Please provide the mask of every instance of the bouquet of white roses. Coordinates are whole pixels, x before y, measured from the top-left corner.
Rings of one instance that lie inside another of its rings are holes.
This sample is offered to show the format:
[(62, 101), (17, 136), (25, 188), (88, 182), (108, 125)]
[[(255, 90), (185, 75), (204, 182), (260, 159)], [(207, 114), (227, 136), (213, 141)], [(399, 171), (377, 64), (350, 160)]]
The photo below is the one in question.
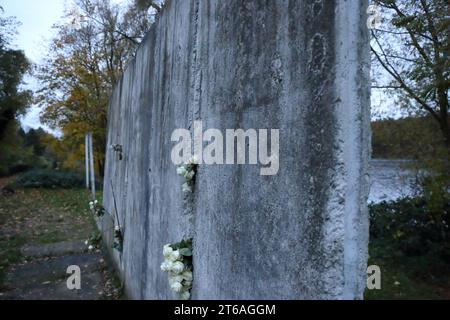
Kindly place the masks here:
[(113, 248), (120, 252), (124, 251), (123, 250), (123, 239), (124, 241), (123, 233), (119, 226), (115, 226), (114, 231), (114, 241)]
[(190, 300), (190, 291), (192, 287), (193, 276), (192, 255), (192, 238), (175, 244), (168, 244), (163, 247), (163, 254), (165, 259), (161, 266), (161, 270), (168, 273), (169, 277), (169, 283), (171, 290), (179, 294), (180, 298), (183, 300)]
[(182, 186), (182, 190), (185, 194), (186, 193), (192, 192), (192, 189), (195, 181), (195, 177), (198, 165), (198, 160), (197, 156), (193, 156), (187, 163), (177, 168), (177, 174), (185, 178), (185, 182)]
[(89, 205), (90, 209), (93, 213), (97, 215), (97, 217), (101, 217), (105, 214), (105, 210), (103, 206), (99, 204), (98, 200), (94, 200), (94, 201), (89, 202)]
[(87, 246), (89, 251), (92, 251), (99, 248), (101, 244), (102, 236), (100, 233), (95, 233), (90, 236), (88, 240), (85, 241), (85, 245)]

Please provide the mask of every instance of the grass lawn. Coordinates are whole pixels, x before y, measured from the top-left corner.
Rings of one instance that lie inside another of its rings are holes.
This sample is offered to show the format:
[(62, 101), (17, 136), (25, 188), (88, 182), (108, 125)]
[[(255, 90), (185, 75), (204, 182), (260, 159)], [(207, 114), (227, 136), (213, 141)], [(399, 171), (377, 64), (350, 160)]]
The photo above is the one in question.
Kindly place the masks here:
[[(95, 224), (88, 206), (89, 194), (87, 190), (81, 189), (16, 189), (14, 194), (8, 195), (0, 195), (0, 288), (1, 288), (5, 272), (11, 264), (22, 262), (23, 258), (19, 249), (25, 244), (46, 244), (66, 241), (87, 239), (95, 230)], [(0, 179), (0, 188), (12, 181), (14, 178)]]
[(410, 257), (404, 255), (399, 252), (394, 252), (387, 247), (376, 243), (370, 245), (369, 251), (371, 256), (369, 260), (369, 265), (378, 265), (381, 270), (381, 290), (366, 290), (365, 298), (369, 300), (380, 299), (386, 300), (399, 299), (450, 299), (450, 263), (444, 261), (432, 254), (422, 256)]

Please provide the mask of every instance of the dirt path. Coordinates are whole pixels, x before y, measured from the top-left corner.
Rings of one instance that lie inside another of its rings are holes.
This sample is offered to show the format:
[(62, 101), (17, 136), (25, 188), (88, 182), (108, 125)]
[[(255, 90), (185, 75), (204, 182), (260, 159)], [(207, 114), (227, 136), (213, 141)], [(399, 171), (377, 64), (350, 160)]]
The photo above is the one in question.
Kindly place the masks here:
[[(0, 299), (48, 299), (52, 300), (79, 299), (116, 299), (120, 297), (119, 285), (112, 272), (108, 269), (101, 251), (89, 252), (84, 242), (95, 232), (94, 222), (91, 213), (88, 209), (88, 195), (85, 190), (37, 189), (15, 189), (13, 193), (0, 193)], [(80, 270), (81, 289), (70, 290), (67, 286), (67, 281), (71, 274), (67, 273), (68, 266), (78, 266)], [(12, 180), (10, 179), (0, 179), (0, 190)]]

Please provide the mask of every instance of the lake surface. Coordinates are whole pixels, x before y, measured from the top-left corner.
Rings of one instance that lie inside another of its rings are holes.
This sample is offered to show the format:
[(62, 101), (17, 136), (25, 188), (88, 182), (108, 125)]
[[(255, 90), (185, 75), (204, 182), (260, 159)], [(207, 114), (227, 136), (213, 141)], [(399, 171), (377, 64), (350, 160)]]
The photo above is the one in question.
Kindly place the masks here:
[(378, 203), (384, 201), (389, 201), (404, 197), (413, 195), (414, 191), (412, 185), (415, 179), (415, 173), (411, 170), (407, 169), (408, 164), (411, 164), (411, 161), (405, 160), (395, 160), (373, 159), (370, 164), (370, 186), (369, 203), (372, 202)]

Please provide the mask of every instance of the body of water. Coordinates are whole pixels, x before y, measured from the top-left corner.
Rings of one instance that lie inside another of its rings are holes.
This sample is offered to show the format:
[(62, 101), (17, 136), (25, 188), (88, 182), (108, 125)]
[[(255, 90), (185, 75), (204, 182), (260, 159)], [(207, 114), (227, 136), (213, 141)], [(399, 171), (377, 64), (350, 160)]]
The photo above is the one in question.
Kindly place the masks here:
[(411, 161), (405, 160), (396, 160), (374, 159), (371, 161), (370, 176), (370, 186), (369, 203), (372, 202), (378, 203), (384, 201), (389, 201), (404, 197), (414, 195), (413, 183), (415, 179), (415, 173), (411, 170), (407, 168)]

